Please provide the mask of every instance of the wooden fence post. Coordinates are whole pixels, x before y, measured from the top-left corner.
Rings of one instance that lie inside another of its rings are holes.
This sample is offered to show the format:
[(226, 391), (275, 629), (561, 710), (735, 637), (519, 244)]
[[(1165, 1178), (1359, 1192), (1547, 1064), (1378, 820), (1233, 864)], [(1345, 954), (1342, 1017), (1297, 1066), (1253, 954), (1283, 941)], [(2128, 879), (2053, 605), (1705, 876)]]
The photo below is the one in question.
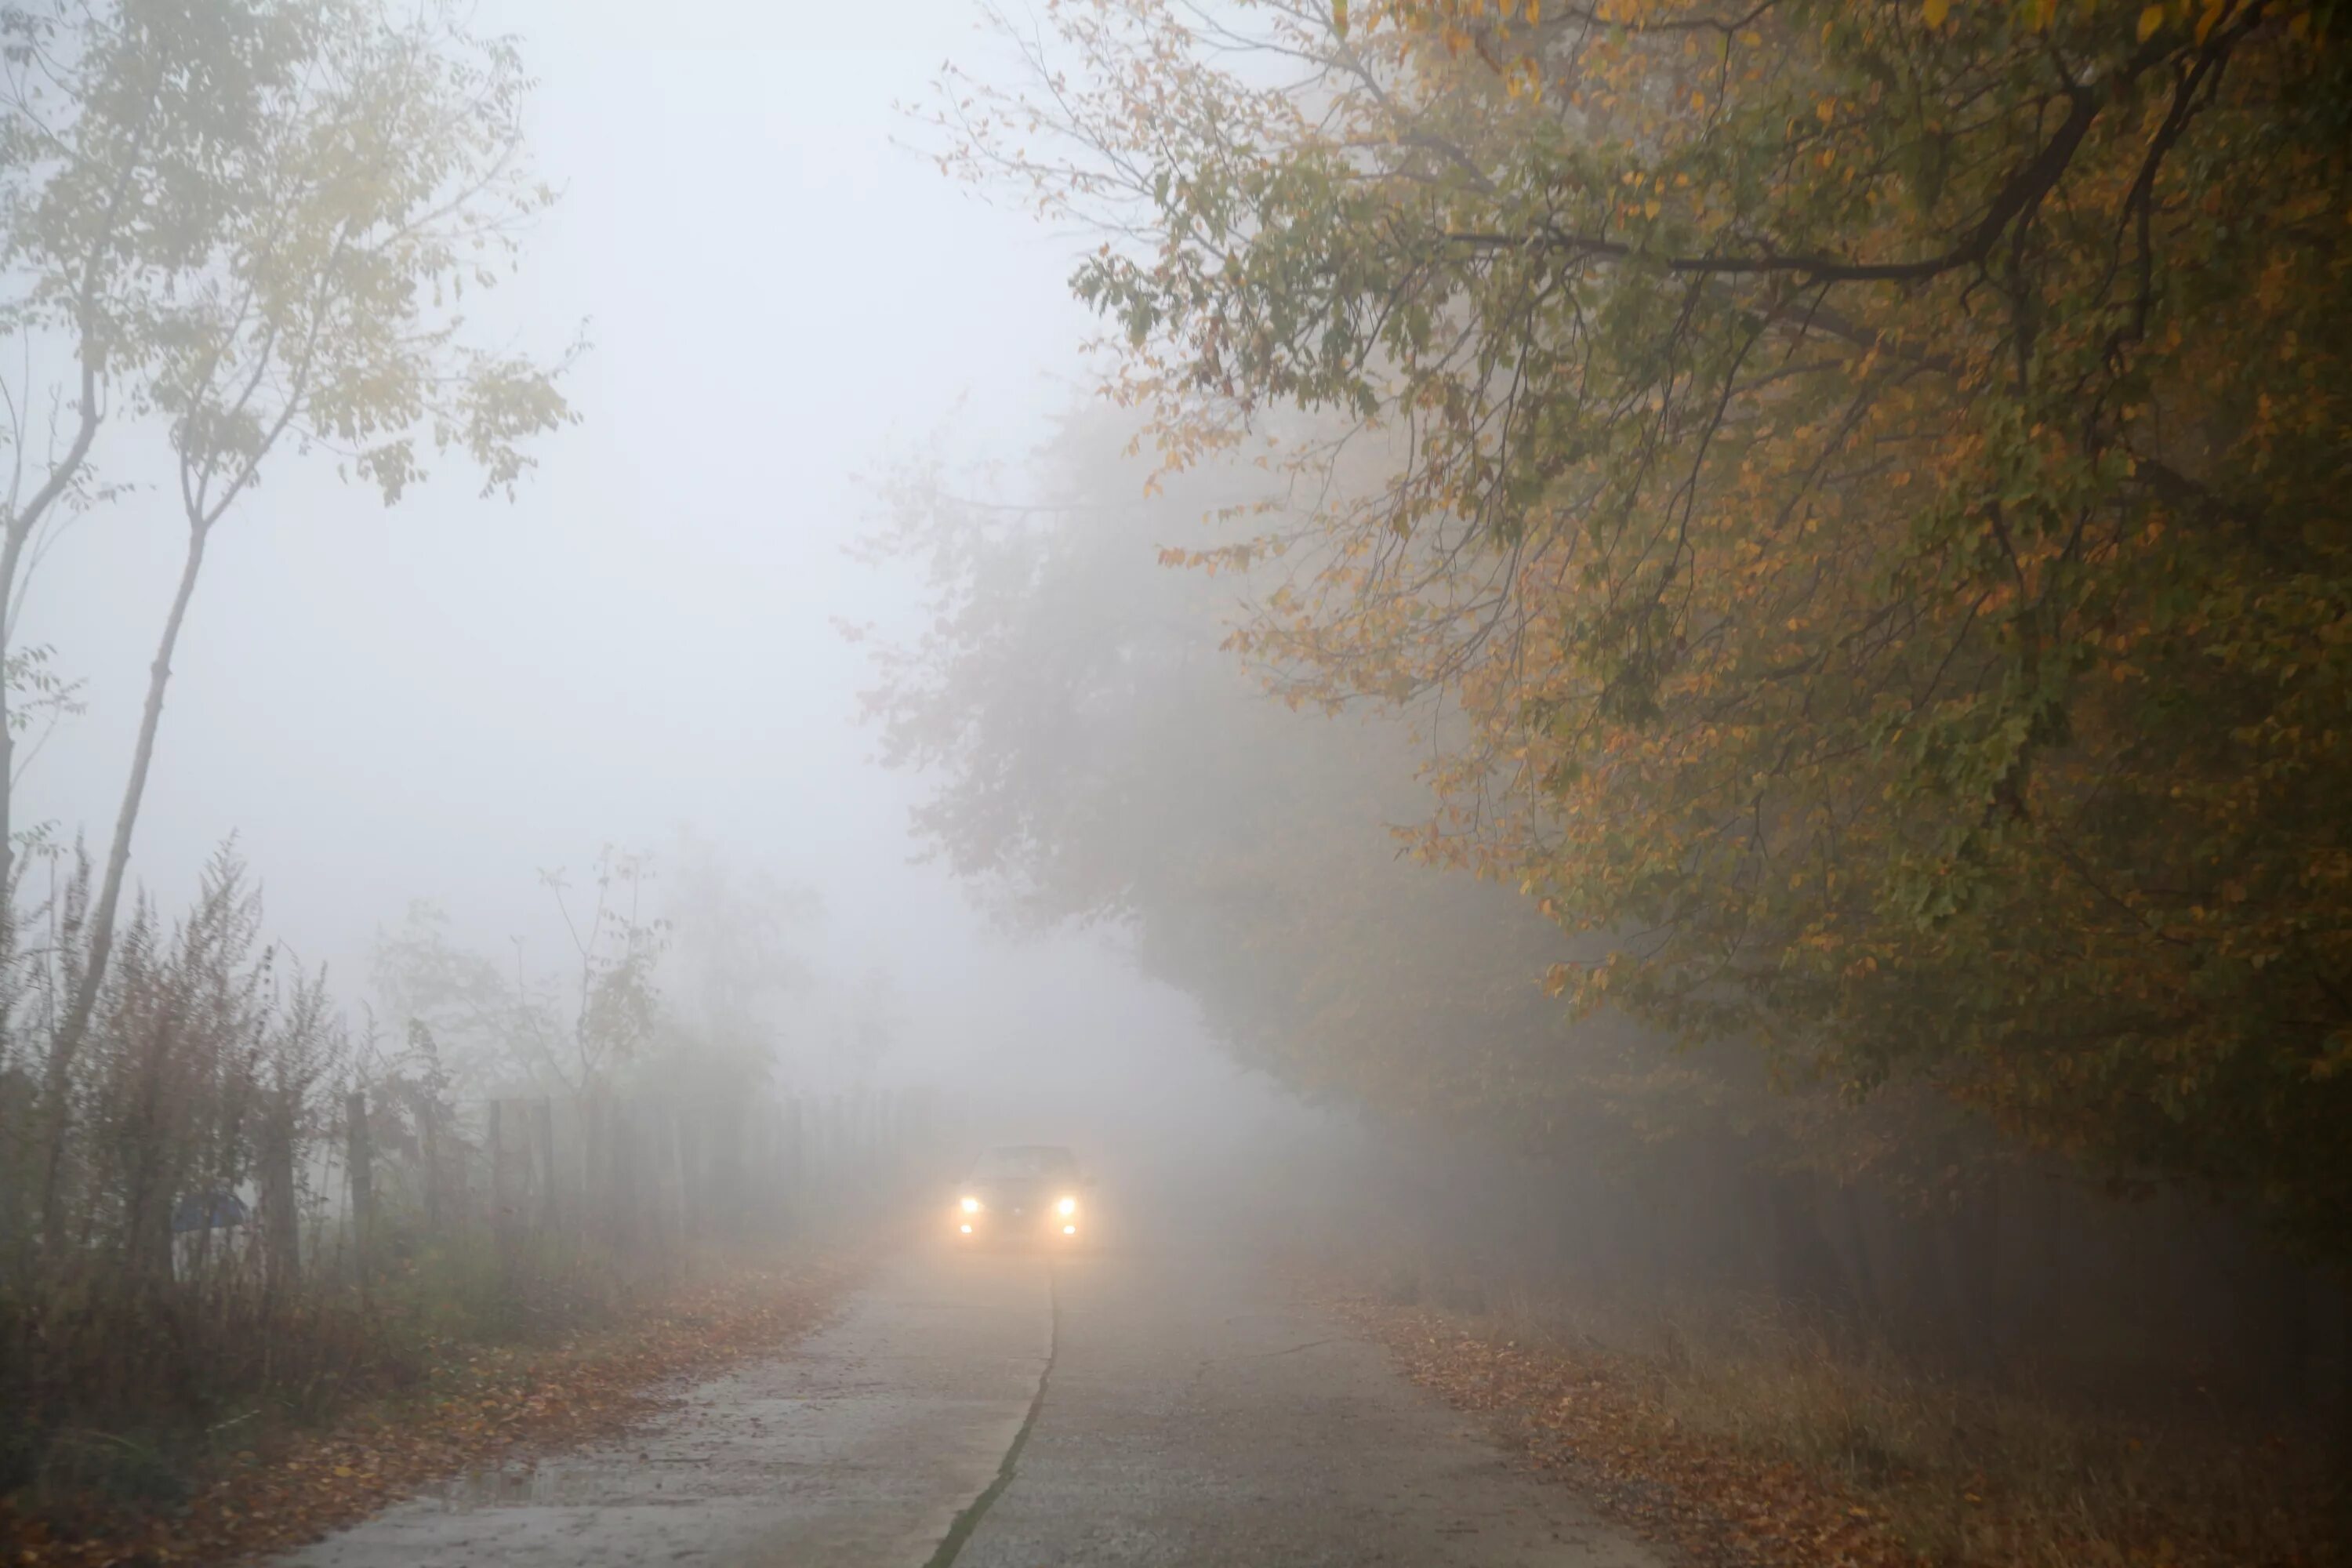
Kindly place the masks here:
[(685, 1166), (687, 1140), (680, 1134), (677, 1109), (665, 1100), (650, 1107), (646, 1153), (650, 1168), (643, 1184), (651, 1239), (657, 1245), (670, 1230), (682, 1237), (693, 1232), (691, 1194)]
[(495, 1248), (503, 1266), (510, 1258), (513, 1226), (513, 1173), (509, 1158), (503, 1110), (504, 1101), (493, 1099), (488, 1102), (485, 1138), (489, 1166), (489, 1190), (490, 1226)]
[(436, 1096), (428, 1085), (418, 1111), (422, 1191), (426, 1233), (437, 1237), (442, 1233), (443, 1213), (443, 1190), (440, 1106)]
[(750, 1134), (745, 1187), (737, 1195), (738, 1213), (744, 1228), (763, 1233), (772, 1212), (774, 1193), (775, 1112), (773, 1102), (763, 1098), (749, 1107)]
[(375, 1208), (372, 1177), (373, 1152), (364, 1091), (354, 1088), (346, 1096), (346, 1162), (350, 1186), (354, 1266), (363, 1289), (372, 1268)]
[(605, 1123), (608, 1142), (605, 1195), (608, 1231), (617, 1249), (626, 1251), (637, 1241), (636, 1211), (638, 1154), (635, 1125), (627, 1107), (616, 1104), (606, 1108)]
[(708, 1232), (711, 1194), (710, 1166), (707, 1130), (698, 1124), (685, 1107), (672, 1101), (666, 1110), (665, 1123), (672, 1147), (667, 1164), (675, 1181), (676, 1202), (675, 1212), (680, 1235), (700, 1236)]
[(662, 1101), (656, 1107), (659, 1142), (656, 1154), (658, 1169), (657, 1177), (652, 1184), (659, 1212), (682, 1237), (700, 1234), (704, 1191), (698, 1178), (701, 1167), (691, 1152), (701, 1142), (690, 1136), (684, 1125), (685, 1110), (675, 1102)]
[(559, 1223), (558, 1165), (551, 1100), (542, 1096), (530, 1105), (532, 1139), (536, 1152), (539, 1184), (538, 1223), (541, 1229), (552, 1234)]
[(612, 1219), (609, 1205), (608, 1178), (610, 1162), (611, 1117), (603, 1096), (593, 1089), (585, 1092), (580, 1103), (583, 1130), (581, 1171), (582, 1178), (579, 1228), (584, 1237), (593, 1227), (608, 1234)]
[(782, 1146), (778, 1164), (776, 1200), (780, 1209), (794, 1224), (799, 1218), (803, 1191), (804, 1130), (800, 1099), (789, 1096), (779, 1110), (779, 1134)]
[(744, 1172), (742, 1155), (743, 1100), (730, 1097), (719, 1100), (714, 1108), (719, 1119), (707, 1167), (712, 1173), (712, 1201), (709, 1204), (713, 1228), (729, 1237), (740, 1235), (743, 1204)]

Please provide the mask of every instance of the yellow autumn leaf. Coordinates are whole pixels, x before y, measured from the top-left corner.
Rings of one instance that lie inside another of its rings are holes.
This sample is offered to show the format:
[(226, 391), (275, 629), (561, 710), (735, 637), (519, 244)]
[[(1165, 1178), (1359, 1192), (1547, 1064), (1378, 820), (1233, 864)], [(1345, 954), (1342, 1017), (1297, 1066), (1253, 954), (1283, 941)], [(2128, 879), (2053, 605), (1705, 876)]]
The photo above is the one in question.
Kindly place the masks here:
[(1926, 0), (1924, 10), (1926, 23), (1929, 28), (1940, 28), (1948, 19), (1949, 9), (1949, 0)]
[(2137, 35), (2139, 41), (2145, 42), (2161, 27), (2165, 19), (2166, 7), (2162, 4), (2146, 5), (2140, 14), (2137, 24)]

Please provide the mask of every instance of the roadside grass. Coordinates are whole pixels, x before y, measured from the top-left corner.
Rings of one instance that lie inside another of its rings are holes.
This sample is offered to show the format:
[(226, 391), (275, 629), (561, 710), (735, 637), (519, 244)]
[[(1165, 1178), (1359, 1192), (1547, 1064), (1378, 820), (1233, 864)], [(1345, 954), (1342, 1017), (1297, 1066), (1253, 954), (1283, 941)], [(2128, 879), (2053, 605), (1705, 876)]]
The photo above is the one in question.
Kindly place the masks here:
[(271, 1302), (249, 1276), (123, 1294), (101, 1278), (51, 1286), (37, 1301), (0, 1299), (0, 1326), (8, 1344), (0, 1427), (0, 1498), (17, 1511), (59, 1521), (184, 1502), (196, 1478), (224, 1458), (303, 1433), (362, 1400), (397, 1398), (425, 1386), (458, 1347), (527, 1346), (611, 1326), (635, 1306), (710, 1271), (709, 1261), (686, 1256), (630, 1271), (592, 1247), (525, 1242), (502, 1258), (485, 1238), (467, 1236), (400, 1251), (367, 1290), (309, 1283), (297, 1299)]
[[(187, 1382), (186, 1346), (162, 1320), (70, 1323), (71, 1356), (49, 1335), (44, 1365), (79, 1394), (69, 1419), (20, 1402), (0, 1410), (0, 1463), (15, 1480), (0, 1496), (0, 1562), (26, 1565), (230, 1561), (296, 1545), (436, 1479), (612, 1431), (648, 1410), (656, 1384), (781, 1346), (821, 1321), (872, 1248), (844, 1235), (762, 1248), (684, 1247), (657, 1270), (566, 1249), (495, 1251), (487, 1245), (417, 1250), (373, 1285), (365, 1301), (352, 1291), (313, 1302), (247, 1357)], [(132, 1382), (147, 1361), (173, 1368), (182, 1385), (139, 1394)]]
[(1921, 1564), (1940, 1568), (2326, 1568), (2352, 1562), (2352, 1463), (2317, 1433), (2259, 1426), (2214, 1410), (2123, 1416), (2030, 1384), (2000, 1388), (1927, 1371), (1878, 1342), (1836, 1333), (1784, 1309), (1740, 1301), (1619, 1301), (1426, 1279), (1410, 1266), (1329, 1279), (1343, 1314), (1389, 1347), (1407, 1371), (1462, 1408), (1480, 1411), (1540, 1466), (1576, 1473), (1627, 1520), (1711, 1563)]

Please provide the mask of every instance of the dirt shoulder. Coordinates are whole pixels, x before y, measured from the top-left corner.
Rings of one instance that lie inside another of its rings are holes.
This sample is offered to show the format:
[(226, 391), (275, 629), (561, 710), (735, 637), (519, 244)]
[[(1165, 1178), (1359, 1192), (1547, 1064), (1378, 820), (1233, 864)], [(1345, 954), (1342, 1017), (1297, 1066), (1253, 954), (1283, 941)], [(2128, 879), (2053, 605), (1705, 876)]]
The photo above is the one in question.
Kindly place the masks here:
[(0, 1502), (0, 1561), (30, 1568), (97, 1568), (111, 1564), (238, 1562), (297, 1546), (361, 1519), (436, 1479), (591, 1439), (626, 1426), (659, 1406), (677, 1380), (782, 1348), (824, 1322), (877, 1256), (874, 1248), (845, 1248), (784, 1263), (726, 1268), (644, 1302), (610, 1326), (535, 1345), (447, 1346), (421, 1387), (401, 1396), (365, 1401), (323, 1428), (276, 1433), (252, 1449), (235, 1452), (195, 1479), (184, 1504), (143, 1510), (114, 1501), (74, 1515), (34, 1517)]
[(1605, 1514), (1703, 1568), (2317, 1568), (2347, 1562), (2347, 1486), (2325, 1455), (2278, 1434), (2103, 1421), (2017, 1395), (1997, 1395), (1811, 1353), (1780, 1357), (1704, 1346), (1649, 1356), (1536, 1331), (1510, 1313), (1437, 1310), (1324, 1281), (1306, 1287), (1357, 1331), (1386, 1348), (1400, 1369), (1458, 1410), (1482, 1416), (1496, 1437), (1591, 1497)]
[(1915, 1562), (1859, 1500), (1784, 1464), (1761, 1464), (1717, 1445), (1694, 1440), (1640, 1396), (1620, 1368), (1496, 1337), (1489, 1328), (1433, 1309), (1392, 1306), (1366, 1296), (1337, 1296), (1329, 1303), (1349, 1325), (1386, 1348), (1404, 1373), (1461, 1411), (1480, 1415), (1537, 1468), (1576, 1484), (1614, 1519), (1704, 1564), (1823, 1565), (1886, 1568)]

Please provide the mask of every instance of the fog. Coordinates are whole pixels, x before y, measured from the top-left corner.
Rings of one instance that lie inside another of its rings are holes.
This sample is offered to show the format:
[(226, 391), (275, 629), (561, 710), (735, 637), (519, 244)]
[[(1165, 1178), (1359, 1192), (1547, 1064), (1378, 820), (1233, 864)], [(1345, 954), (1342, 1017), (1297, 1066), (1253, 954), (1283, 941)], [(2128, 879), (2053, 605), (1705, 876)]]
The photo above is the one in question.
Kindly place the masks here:
[[(639, 1429), (685, 1470), (732, 1443), (686, 1542), (718, 1563), (840, 1545), (842, 1563), (1160, 1561), (1662, 1563), (1666, 1547), (1944, 1563), (2344, 1561), (2339, 1450), (2352, 1405), (2346, 915), (2342, 466), (2352, 346), (2317, 218), (2342, 192), (2345, 67), (2319, 7), (1819, 7), (1287, 0), (624, 4), (619, 0), (81, 0), (0, 13), (7, 678), (0, 752), (0, 1539), (250, 1553), (339, 1533), (317, 1563), (394, 1561), (418, 1509), (580, 1506), (578, 1563), (664, 1553), (627, 1452), (590, 1448), (579, 1497), (428, 1495)], [(352, 1459), (415, 1389), (466, 1386), (489, 1414), (423, 1460)], [(320, 1473), (352, 1485), (283, 1529), (238, 1489), (297, 1496)], [(148, 735), (121, 911), (108, 846)], [(2229, 176), (2243, 146), (2319, 150)]]
[[(459, 461), (386, 508), (320, 451), (278, 459), (221, 527), (177, 657), (131, 860), (135, 884), (170, 912), (231, 837), (266, 895), (266, 931), (328, 986), (352, 1025), (389, 1028), (373, 955), (421, 902), (440, 913), (451, 945), (539, 977), (575, 963), (566, 924), (605, 850), (648, 856), (647, 918), (685, 919), (699, 876), (761, 879), (793, 898), (757, 1051), (778, 1095), (887, 1086), (940, 1088), (971, 1117), (958, 1136), (1077, 1142), (1195, 1176), (1233, 1170), (1239, 1148), (1288, 1165), (1306, 1134), (1494, 1096), (1498, 1069), (1453, 1038), (1465, 997), (1508, 1019), (1480, 1049), (1555, 1050), (1532, 984), (1559, 952), (1502, 900), (1402, 868), (1391, 831), (1423, 815), (1431, 707), (1366, 731), (1287, 721), (1218, 642), (1275, 579), (1206, 590), (1155, 565), (1159, 552), (1249, 537), (1205, 515), (1280, 488), (1244, 465), (1156, 477), (1132, 416), (1101, 411), (1108, 357), (1069, 277), (1097, 241), (1072, 205), (1039, 223), (1028, 187), (944, 177), (938, 156), (961, 145), (932, 116), (977, 84), (1022, 81), (1045, 35), (1034, 17), (1006, 32), (965, 0), (875, 8), (696, 4), (650, 27), (634, 5), (500, 0), (475, 15), (482, 32), (512, 34), (535, 80), (523, 120), (532, 158), (561, 198), (521, 234), (514, 277), (469, 309), (475, 335), (565, 365), (576, 422), (541, 439), (515, 496), (480, 496)], [(70, 522), (32, 573), (16, 643), (49, 646), (88, 707), (54, 729), (22, 774), (17, 819), (104, 840), (183, 542), (152, 421), (110, 429), (96, 458), (126, 495)], [(1354, 951), (1393, 960), (1377, 985), (1328, 946), (1286, 956), (1228, 919), (1205, 870), (1235, 855), (1314, 920), (1361, 928)], [(913, 768), (881, 765), (895, 737), (860, 707), (886, 681), (876, 650), (910, 649), (977, 605), (928, 668), (943, 700), (928, 721), (970, 728)], [(934, 798), (980, 800), (1020, 827), (975, 848), (909, 819)], [(984, 571), (940, 595), (938, 571), (991, 549), (1032, 596), (992, 605)], [(1534, 1088), (1506, 1100), (1555, 1141), (1597, 1101)], [(849, 1049), (860, 985), (887, 989), (887, 1047)], [(1153, 710), (1127, 676), (1173, 661), (1190, 684)], [(1358, 440), (1348, 450), (1360, 479), (1408, 448)], [(1482, 1143), (1492, 1127), (1469, 1111), (1423, 1130)], [(1035, 703), (1068, 700), (1063, 731), (1024, 731)], [(1407, 981), (1448, 940), (1478, 955)], [(1293, 415), (1288, 436), (1337, 437), (1345, 424)], [(1237, 69), (1262, 85), (1283, 72), (1243, 52)], [(1631, 1071), (1671, 1052), (1654, 1037)]]
[[(442, 905), (458, 940), (497, 952), (518, 937), (544, 962), (561, 961), (563, 931), (536, 872), (584, 869), (606, 843), (664, 856), (681, 827), (819, 896), (824, 912), (803, 934), (813, 964), (842, 977), (885, 966), (897, 974), (907, 1019), (882, 1071), (908, 1082), (1051, 1045), (1090, 1083), (1115, 1059), (1180, 1074), (1201, 1069), (1188, 1004), (1138, 979), (1102, 940), (1003, 941), (907, 835), (919, 781), (877, 770), (856, 703), (872, 671), (839, 623), (908, 630), (918, 613), (906, 581), (849, 557), (872, 504), (858, 477), (948, 421), (973, 448), (1025, 451), (1074, 395), (1084, 320), (1062, 285), (1068, 245), (942, 181), (894, 106), (919, 99), (944, 57), (974, 43), (974, 14), (959, 0), (877, 9), (698, 4), (648, 29), (641, 6), (549, 2), (486, 6), (484, 27), (520, 35), (540, 83), (529, 113), (533, 152), (564, 199), (530, 235), (519, 282), (490, 298), (498, 332), (543, 352), (588, 337), (567, 386), (582, 422), (551, 439), (515, 502), (478, 499), (459, 471), (386, 509), (315, 460), (286, 464), (225, 525), (174, 668), (157, 768), (138, 826), (134, 875), (168, 909), (185, 900), (206, 857), (232, 833), (266, 888), (268, 928), (352, 1001), (362, 1000), (373, 936), (419, 898)], [(131, 746), (156, 628), (183, 541), (166, 497), (150, 493), (77, 523), (40, 567), (19, 633), (87, 681), (88, 713), (60, 727), (25, 777), (21, 817), (103, 834)]]

